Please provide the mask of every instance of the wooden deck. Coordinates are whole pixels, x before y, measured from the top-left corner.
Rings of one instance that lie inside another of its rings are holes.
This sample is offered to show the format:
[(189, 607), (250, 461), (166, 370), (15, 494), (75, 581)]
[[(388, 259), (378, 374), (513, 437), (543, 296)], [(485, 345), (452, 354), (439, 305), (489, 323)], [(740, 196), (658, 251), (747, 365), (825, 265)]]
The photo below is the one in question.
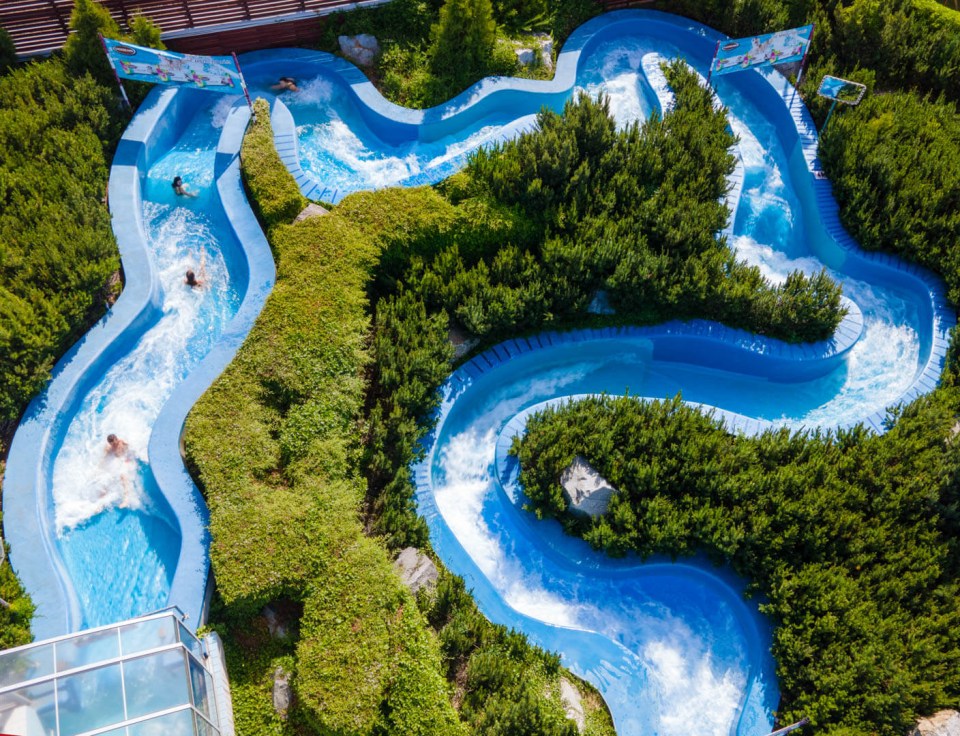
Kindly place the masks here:
[[(225, 53), (272, 46), (301, 44), (315, 40), (320, 31), (319, 17), (335, 11), (377, 4), (387, 1), (353, 2), (349, 0), (100, 0), (123, 29), (138, 10), (161, 27), (163, 41), (172, 49), (193, 53)], [(10, 33), (20, 58), (47, 54), (62, 48), (68, 34), (68, 24), (74, 0), (0, 0), (0, 25)]]

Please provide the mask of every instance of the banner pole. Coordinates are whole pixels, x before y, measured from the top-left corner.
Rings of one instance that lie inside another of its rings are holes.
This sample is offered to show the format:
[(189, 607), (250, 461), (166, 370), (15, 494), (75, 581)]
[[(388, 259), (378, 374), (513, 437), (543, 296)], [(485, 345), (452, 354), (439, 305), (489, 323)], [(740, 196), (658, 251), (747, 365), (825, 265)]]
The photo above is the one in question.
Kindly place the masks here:
[(712, 75), (717, 56), (719, 51), (721, 42), (718, 40), (715, 46), (715, 50), (710, 66), (708, 73), (707, 81), (708, 87), (711, 83)]
[(804, 51), (804, 55), (801, 61), (801, 65), (797, 77), (796, 88), (799, 89), (801, 83), (806, 61), (809, 53), (810, 48), (812, 45), (813, 36), (815, 32), (816, 25), (815, 22), (812, 26), (811, 31), (810, 38), (806, 48)]
[(130, 102), (121, 79), (117, 71), (113, 60), (109, 53), (102, 33), (98, 32), (98, 36), (105, 54), (121, 93), (123, 99), (128, 109), (132, 111), (132, 106)]
[(249, 95), (247, 87), (237, 56), (235, 52), (231, 52), (232, 57), (240, 79), (242, 89), (252, 115), (254, 114), (254, 111), (251, 99)]

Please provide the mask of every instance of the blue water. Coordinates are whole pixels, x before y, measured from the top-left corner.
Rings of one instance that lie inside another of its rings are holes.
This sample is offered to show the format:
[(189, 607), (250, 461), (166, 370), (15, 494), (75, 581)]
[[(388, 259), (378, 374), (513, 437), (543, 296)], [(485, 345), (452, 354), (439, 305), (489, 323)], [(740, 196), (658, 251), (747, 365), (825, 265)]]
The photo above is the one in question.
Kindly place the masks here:
[[(99, 626), (167, 606), (169, 590), (180, 549), (180, 529), (154, 480), (147, 461), (147, 449), (153, 423), (175, 387), (215, 344), (225, 323), (235, 314), (239, 301), (222, 254), (237, 247), (213, 186), (213, 162), (226, 104), (219, 96), (211, 96), (176, 143), (153, 164), (143, 185), (143, 220), (151, 258), (162, 287), (162, 315), (111, 367), (88, 392), (71, 421), (53, 459), (52, 492), (59, 548), (79, 599), (83, 627)], [(117, 458), (107, 453), (106, 436), (113, 432), (129, 444), (129, 456)], [(169, 182), (178, 174), (198, 196), (191, 198), (176, 197)], [(204, 287), (195, 289), (183, 283), (187, 267), (203, 275)]]

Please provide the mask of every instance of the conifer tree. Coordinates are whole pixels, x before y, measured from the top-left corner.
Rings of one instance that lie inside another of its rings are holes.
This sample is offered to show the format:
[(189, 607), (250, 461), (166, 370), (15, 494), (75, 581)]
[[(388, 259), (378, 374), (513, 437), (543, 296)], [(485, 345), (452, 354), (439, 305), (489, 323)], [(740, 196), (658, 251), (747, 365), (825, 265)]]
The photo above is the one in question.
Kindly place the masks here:
[(113, 84), (113, 75), (103, 49), (98, 34), (111, 38), (118, 38), (120, 34), (119, 26), (106, 9), (95, 0), (75, 0), (69, 26), (72, 32), (65, 43), (64, 54), (69, 70), (77, 76), (89, 71), (97, 80), (107, 84)]
[(432, 66), (435, 74), (449, 79), (458, 86), (463, 86), (485, 72), (492, 57), (496, 38), (496, 29), (491, 0), (446, 0), (440, 12), (439, 23), (435, 27), (432, 54)]

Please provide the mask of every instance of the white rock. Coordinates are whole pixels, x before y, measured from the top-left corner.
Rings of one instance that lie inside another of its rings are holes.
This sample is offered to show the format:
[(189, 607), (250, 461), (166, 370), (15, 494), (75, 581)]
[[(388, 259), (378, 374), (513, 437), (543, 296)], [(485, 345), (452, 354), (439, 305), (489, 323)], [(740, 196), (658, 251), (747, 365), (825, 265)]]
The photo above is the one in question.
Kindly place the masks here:
[(292, 689), (289, 680), (289, 674), (284, 671), (282, 667), (278, 666), (275, 670), (272, 692), (273, 704), (275, 711), (281, 718), (286, 719), (288, 711), (292, 702)]
[(574, 459), (571, 465), (564, 470), (561, 476), (561, 483), (564, 493), (570, 504), (571, 510), (577, 512), (591, 516), (599, 516), (606, 512), (611, 498), (617, 491), (593, 469), (586, 459), (578, 455)]
[(584, 733), (586, 724), (584, 710), (580, 694), (576, 687), (565, 678), (560, 678), (560, 698), (565, 711), (566, 717), (576, 723), (579, 733)]
[(328, 215), (330, 212), (320, 205), (312, 202), (307, 205), (295, 219), (294, 222), (298, 222), (315, 217)]
[(415, 594), (422, 588), (435, 586), (438, 576), (437, 568), (429, 557), (421, 553), (415, 547), (409, 547), (402, 550), (394, 563), (394, 567), (399, 573), (404, 584)]
[(514, 49), (518, 62), (523, 65), (528, 66), (534, 64), (535, 56), (533, 49), (527, 48)]
[(380, 49), (377, 39), (370, 34), (360, 34), (355, 36), (347, 36), (343, 35), (338, 37), (341, 52), (349, 59), (361, 66), (371, 66)]
[(922, 718), (918, 720), (918, 725), (909, 736), (960, 736), (960, 712), (953, 710), (942, 710), (927, 718)]

